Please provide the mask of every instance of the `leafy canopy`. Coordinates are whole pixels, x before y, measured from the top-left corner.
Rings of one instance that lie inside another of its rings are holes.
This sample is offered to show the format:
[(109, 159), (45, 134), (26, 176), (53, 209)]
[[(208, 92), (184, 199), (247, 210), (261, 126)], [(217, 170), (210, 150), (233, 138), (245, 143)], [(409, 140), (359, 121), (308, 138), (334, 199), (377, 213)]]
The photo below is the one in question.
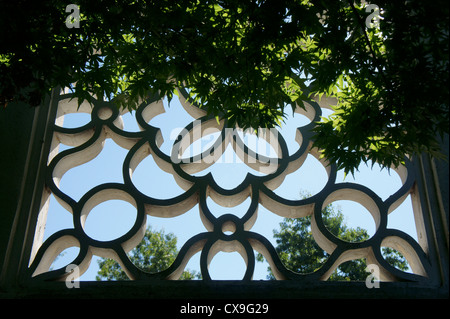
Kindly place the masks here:
[(361, 162), (372, 161), (388, 167), (400, 164), (405, 156), (424, 151), (439, 156), (438, 136), (448, 132), (448, 88), (449, 82), (448, 39), (449, 13), (447, 1), (398, 1), (376, 0), (381, 17), (378, 26), (365, 1), (243, 0), (119, 0), (73, 0), (80, 8), (79, 28), (67, 28), (66, 1), (58, 0), (44, 1), (22, 0), (3, 2), (0, 20), (0, 102), (5, 105), (12, 101), (25, 101), (37, 106), (44, 94), (57, 85), (71, 87), (80, 103), (92, 95), (114, 99), (120, 107), (134, 109), (141, 99), (153, 94), (172, 96), (177, 86), (186, 86), (195, 100), (212, 115), (226, 119), (228, 125), (246, 128), (271, 127), (282, 124), (283, 118), (294, 107), (324, 94), (336, 97), (335, 113), (317, 126), (315, 144), (329, 160), (337, 162), (339, 167), (352, 172)]

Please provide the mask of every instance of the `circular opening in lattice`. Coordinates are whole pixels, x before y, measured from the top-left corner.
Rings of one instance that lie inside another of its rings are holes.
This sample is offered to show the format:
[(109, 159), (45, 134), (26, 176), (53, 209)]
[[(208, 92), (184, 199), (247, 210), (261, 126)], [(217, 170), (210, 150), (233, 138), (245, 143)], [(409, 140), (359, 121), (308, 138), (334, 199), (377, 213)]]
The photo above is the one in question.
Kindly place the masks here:
[(232, 235), (236, 230), (236, 226), (234, 222), (230, 221), (227, 221), (223, 223), (221, 231), (226, 235)]
[(376, 230), (376, 224), (370, 212), (362, 205), (353, 201), (345, 200), (334, 201), (334, 202), (326, 207), (322, 212), (322, 217), (325, 227), (335, 236), (344, 241), (351, 242), (362, 242), (367, 240), (373, 236)]
[(84, 228), (85, 233), (94, 240), (105, 241), (110, 241), (119, 238), (128, 232), (132, 228), (136, 221), (137, 215), (136, 208), (129, 203), (121, 200), (108, 200), (94, 207), (90, 212), (85, 221)]
[(242, 280), (245, 274), (247, 266), (241, 255), (237, 252), (218, 252), (211, 261), (208, 269), (210, 276), (212, 280)]
[(113, 114), (113, 112), (110, 108), (106, 107), (101, 107), (98, 111), (98, 116), (100, 119), (105, 120), (109, 119)]

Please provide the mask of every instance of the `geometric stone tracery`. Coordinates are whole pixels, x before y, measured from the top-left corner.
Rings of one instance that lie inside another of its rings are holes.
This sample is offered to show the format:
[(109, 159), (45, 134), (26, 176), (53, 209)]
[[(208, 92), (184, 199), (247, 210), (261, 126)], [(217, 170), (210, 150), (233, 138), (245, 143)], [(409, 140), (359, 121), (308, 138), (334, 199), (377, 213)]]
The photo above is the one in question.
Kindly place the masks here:
[[(409, 234), (387, 227), (388, 214), (401, 204), (412, 191), (415, 179), (410, 162), (406, 160), (405, 165), (396, 169), (402, 181), (402, 187), (384, 201), (368, 187), (354, 183), (338, 183), (336, 179), (337, 169), (333, 163), (324, 163), (316, 150), (311, 148), (312, 129), (321, 116), (321, 108), (317, 102), (307, 103), (305, 109), (297, 107), (295, 111), (308, 117), (311, 122), (297, 129), (298, 150), (290, 154), (283, 136), (276, 130), (261, 130), (259, 136), (267, 141), (276, 154), (269, 156), (258, 153), (244, 142), (238, 130), (229, 129), (189, 101), (188, 93), (180, 88), (179, 97), (183, 107), (195, 120), (183, 129), (174, 143), (170, 155), (161, 151), (162, 137), (159, 129), (149, 124), (152, 119), (164, 111), (162, 101), (155, 99), (144, 100), (134, 114), (141, 131), (129, 132), (124, 130), (120, 111), (110, 102), (92, 100), (93, 106), (86, 102), (79, 107), (69, 94), (59, 94), (58, 112), (53, 129), (53, 140), (45, 176), (46, 189), (43, 196), (43, 207), (51, 194), (73, 217), (73, 227), (57, 231), (42, 243), (35, 239), (29, 270), (32, 277), (45, 280), (62, 280), (68, 276), (65, 268), (50, 270), (51, 263), (65, 248), (79, 247), (78, 256), (70, 263), (78, 266), (81, 274), (87, 269), (93, 255), (114, 259), (119, 262), (126, 273), (132, 280), (161, 279), (178, 279), (192, 256), (200, 251), (200, 267), (203, 280), (212, 280), (207, 266), (219, 251), (238, 252), (246, 263), (244, 281), (252, 278), (255, 266), (255, 251), (263, 253), (277, 280), (325, 280), (344, 261), (367, 257), (368, 264), (377, 264), (382, 280), (403, 281), (424, 281), (431, 271), (424, 249)], [(312, 216), (311, 230), (315, 240), (330, 256), (320, 269), (310, 274), (297, 274), (284, 267), (269, 240), (251, 229), (257, 218), (258, 204), (281, 217), (298, 218)], [(143, 239), (148, 216), (171, 218), (185, 213), (198, 204), (201, 220), (207, 231), (195, 235), (184, 244), (174, 262), (168, 269), (156, 274), (148, 274), (131, 263), (126, 254)], [(75, 167), (93, 160), (102, 150), (107, 138), (128, 151), (122, 165), (123, 183), (104, 183), (91, 188), (77, 201), (60, 189), (59, 184), (65, 173)], [(376, 225), (376, 233), (364, 242), (348, 243), (336, 237), (328, 231), (322, 219), (322, 209), (336, 200), (352, 200), (364, 206), (371, 214)], [(130, 204), (136, 208), (136, 218), (131, 228), (121, 236), (107, 241), (96, 240), (86, 233), (85, 224), (87, 217), (94, 207), (108, 200), (119, 200)], [(308, 198), (300, 200), (287, 200), (274, 191), (287, 175), (301, 168), (308, 154), (316, 157), (324, 166), (329, 178), (322, 190)], [(159, 169), (171, 174), (184, 193), (169, 199), (153, 198), (141, 192), (133, 182), (133, 172), (148, 155), (152, 157)], [(194, 175), (219, 159), (229, 144), (241, 161), (261, 174), (248, 174), (241, 184), (232, 189), (223, 189), (210, 174), (199, 176)], [(407, 260), (413, 273), (402, 272), (390, 265), (381, 254), (381, 246), (389, 246), (399, 251)], [(250, 198), (250, 205), (241, 217), (231, 214), (225, 214), (218, 217), (211, 213), (207, 201), (209, 197), (223, 207), (233, 207)], [(91, 113), (91, 121), (80, 127), (62, 128), (60, 119), (66, 113), (78, 112)], [(207, 149), (191, 157), (183, 155), (190, 146), (204, 136), (212, 133), (218, 133), (214, 143)], [(59, 152), (58, 144), (63, 144), (72, 147)]]

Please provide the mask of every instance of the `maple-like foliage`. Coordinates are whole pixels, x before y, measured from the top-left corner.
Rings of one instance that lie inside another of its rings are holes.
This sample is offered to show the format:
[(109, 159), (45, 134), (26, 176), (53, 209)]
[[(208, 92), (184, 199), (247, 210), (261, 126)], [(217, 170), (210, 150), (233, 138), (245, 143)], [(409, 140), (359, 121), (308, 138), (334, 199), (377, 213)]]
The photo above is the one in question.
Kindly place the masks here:
[(315, 144), (329, 160), (336, 162), (339, 167), (351, 172), (363, 161), (372, 161), (388, 167), (399, 165), (406, 155), (427, 152), (434, 156), (439, 156), (439, 137), (448, 132), (448, 77), (449, 73), (448, 42), (449, 11), (447, 1), (397, 1), (377, 0), (375, 5), (362, 1), (246, 0), (156, 0), (152, 1), (136, 0), (73, 0), (80, 10), (66, 12), (67, 0), (40, 1), (23, 0), (19, 1), (2, 1), (0, 25), (0, 102), (5, 105), (12, 101), (23, 101), (37, 106), (48, 91), (56, 86), (71, 87), (80, 103), (93, 95), (115, 100), (119, 107), (134, 109), (142, 98), (156, 94), (172, 97), (177, 86), (187, 87), (193, 98), (213, 116), (224, 118), (228, 126), (248, 128), (281, 126), (284, 116), (295, 107), (323, 94), (336, 96), (335, 113), (316, 127)]

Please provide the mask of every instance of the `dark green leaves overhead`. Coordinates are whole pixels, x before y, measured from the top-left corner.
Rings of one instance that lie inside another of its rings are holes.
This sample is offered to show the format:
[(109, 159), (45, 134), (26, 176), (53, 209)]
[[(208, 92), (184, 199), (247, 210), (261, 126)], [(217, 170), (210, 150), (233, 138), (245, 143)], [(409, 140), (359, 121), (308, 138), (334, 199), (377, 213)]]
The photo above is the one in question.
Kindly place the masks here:
[(448, 132), (448, 70), (448, 3), (444, 1), (428, 1), (414, 0), (403, 2), (381, 0), (376, 2), (381, 18), (378, 25), (374, 22), (373, 5), (369, 11), (363, 1), (296, 1), (290, 0), (240, 1), (234, 0), (196, 1), (188, 0), (168, 1), (118, 0), (74, 1), (80, 8), (80, 28), (66, 28), (67, 2), (58, 0), (44, 1), (21, 0), (2, 4), (0, 60), (0, 102), (4, 105), (11, 101), (22, 100), (36, 105), (48, 90), (58, 85), (72, 87), (80, 101), (92, 95), (115, 98), (120, 107), (134, 108), (140, 99), (155, 94), (172, 96), (175, 87), (182, 85), (188, 88), (194, 98), (210, 113), (226, 119), (229, 126), (239, 125), (244, 128), (271, 127), (280, 124), (293, 103), (301, 104), (313, 95), (333, 95), (337, 97), (336, 113), (327, 121), (318, 126), (315, 142), (325, 156), (347, 171), (352, 171), (361, 161), (372, 160), (386, 166), (399, 165), (404, 156), (425, 151), (435, 156), (439, 153), (436, 137)]

